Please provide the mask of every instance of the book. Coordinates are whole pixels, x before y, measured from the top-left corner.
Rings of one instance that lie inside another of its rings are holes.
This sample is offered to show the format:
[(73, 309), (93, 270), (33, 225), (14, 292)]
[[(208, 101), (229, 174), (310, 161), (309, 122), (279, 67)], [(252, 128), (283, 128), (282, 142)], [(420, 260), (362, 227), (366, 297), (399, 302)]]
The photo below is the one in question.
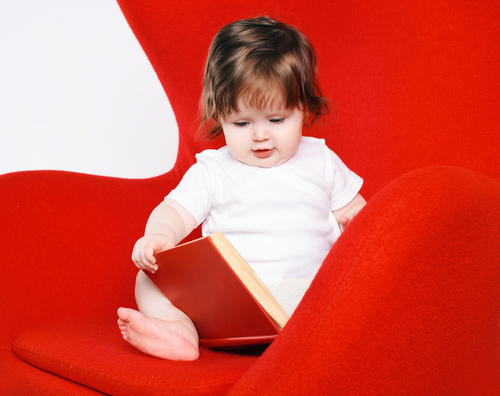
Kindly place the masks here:
[(198, 239), (155, 254), (158, 269), (155, 273), (145, 272), (156, 285), (175, 306), (188, 315), (197, 328), (200, 339), (200, 345), (206, 347), (229, 347), (270, 343), (276, 338), (290, 318), (285, 309), (291, 314), (300, 301), (312, 279), (284, 280), (275, 285), (269, 290), (222, 233), (216, 233), (209, 236)]

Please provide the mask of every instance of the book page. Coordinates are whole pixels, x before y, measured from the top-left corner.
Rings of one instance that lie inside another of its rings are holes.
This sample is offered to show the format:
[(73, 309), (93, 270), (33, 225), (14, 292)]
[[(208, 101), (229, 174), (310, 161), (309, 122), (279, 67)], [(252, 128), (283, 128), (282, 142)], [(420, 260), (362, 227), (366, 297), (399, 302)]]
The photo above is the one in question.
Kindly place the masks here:
[(257, 275), (225, 237), (222, 233), (218, 232), (213, 234), (208, 237), (212, 242), (224, 259), (227, 264), (234, 272), (248, 289), (256, 300), (272, 319), (280, 330), (284, 327), (289, 317), (274, 296)]
[(314, 278), (305, 278), (303, 279), (284, 279), (278, 282), (269, 289), (286, 313), (291, 316), (302, 299), (305, 293), (309, 287), (313, 279)]

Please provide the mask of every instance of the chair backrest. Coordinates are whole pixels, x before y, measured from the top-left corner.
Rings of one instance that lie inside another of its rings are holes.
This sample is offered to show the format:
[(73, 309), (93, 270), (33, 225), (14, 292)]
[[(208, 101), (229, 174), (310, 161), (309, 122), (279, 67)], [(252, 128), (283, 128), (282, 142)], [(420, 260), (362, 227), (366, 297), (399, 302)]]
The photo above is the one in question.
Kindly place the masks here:
[(217, 30), (231, 21), (266, 14), (297, 26), (311, 39), (318, 53), (321, 85), (337, 111), (337, 115), (305, 133), (326, 138), (328, 143), (352, 169), (365, 179), (363, 194), (368, 198), (398, 176), (417, 168), (433, 165), (454, 165), (470, 169), (500, 179), (500, 162), (497, 157), (500, 146), (500, 113), (497, 102), (500, 94), (500, 3), (496, 1), (425, 0), (411, 3), (389, 0), (375, 2), (357, 1), (240, 0), (172, 2), (160, 0), (118, 0), (124, 14), (155, 69), (172, 105), (180, 129), (180, 150), (174, 172), (180, 176), (194, 161), (193, 154), (205, 148), (223, 146), (223, 138), (210, 142), (197, 141), (194, 137), (198, 118), (198, 107), (203, 69), (209, 45)]

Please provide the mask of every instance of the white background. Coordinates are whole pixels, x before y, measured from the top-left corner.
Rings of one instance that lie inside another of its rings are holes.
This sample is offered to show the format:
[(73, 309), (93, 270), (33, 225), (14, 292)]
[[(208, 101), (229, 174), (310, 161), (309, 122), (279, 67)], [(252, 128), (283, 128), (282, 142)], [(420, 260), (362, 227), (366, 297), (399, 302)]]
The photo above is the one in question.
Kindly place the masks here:
[(165, 94), (157, 77), (114, 0), (0, 0), (0, 174), (23, 170), (53, 169), (127, 178), (145, 178), (163, 174), (172, 168), (177, 153), (178, 131), (173, 114)]

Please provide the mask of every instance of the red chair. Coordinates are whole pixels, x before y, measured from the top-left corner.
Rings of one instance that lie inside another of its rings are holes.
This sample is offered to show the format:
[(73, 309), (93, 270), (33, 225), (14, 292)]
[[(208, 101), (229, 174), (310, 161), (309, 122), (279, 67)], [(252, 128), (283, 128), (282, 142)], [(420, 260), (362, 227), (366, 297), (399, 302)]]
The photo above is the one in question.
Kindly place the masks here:
[[(166, 2), (159, 0), (118, 0), (122, 10), (155, 69), (174, 109), (180, 132), (179, 156), (172, 172), (146, 180), (121, 179), (54, 171), (22, 172), (0, 176), (1, 261), (0, 294), (1, 307), (0, 393), (8, 395), (105, 394), (121, 395), (324, 394), (347, 395), (500, 395), (500, 162), (498, 155), (500, 144), (500, 5), (497, 1), (431, 0), (409, 3), (392, 0), (315, 2), (281, 1)], [(222, 140), (207, 142), (194, 139), (203, 65), (212, 36), (227, 22), (266, 13), (297, 26), (314, 42), (318, 55), (322, 86), (337, 110), (336, 117), (305, 133), (324, 138), (348, 165), (366, 181), (361, 193), (370, 201), (333, 247), (306, 296), (280, 336), (269, 347), (232, 351), (202, 350), (200, 360), (191, 363), (164, 361), (142, 354), (122, 340), (116, 325), (116, 308), (133, 305), (133, 287), (136, 270), (129, 258), (134, 241), (141, 235), (149, 213), (177, 183), (199, 150), (224, 145)]]

